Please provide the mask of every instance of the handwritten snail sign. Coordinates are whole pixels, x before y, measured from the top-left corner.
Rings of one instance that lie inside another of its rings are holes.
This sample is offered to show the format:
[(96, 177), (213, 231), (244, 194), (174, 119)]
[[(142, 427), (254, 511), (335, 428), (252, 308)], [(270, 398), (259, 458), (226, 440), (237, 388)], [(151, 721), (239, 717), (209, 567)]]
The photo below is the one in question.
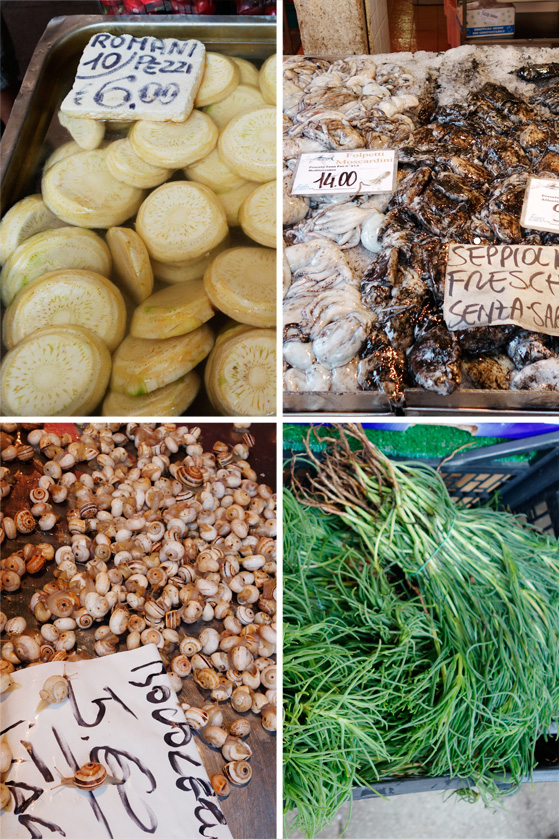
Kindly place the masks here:
[(515, 324), (528, 330), (551, 335), (559, 335), (559, 248), (551, 246), (509, 245), (484, 245), (450, 244), (445, 279), (444, 310), (445, 321), (450, 331), (490, 325)]
[(168, 121), (179, 122), (186, 120), (193, 109), (194, 101), (202, 80), (205, 66), (205, 46), (198, 40), (160, 39), (148, 36), (136, 37), (128, 34), (114, 35), (106, 33), (98, 33), (90, 39), (81, 57), (73, 87), (61, 105), (61, 111), (70, 116), (100, 119)]
[[(2, 730), (14, 755), (6, 783), (12, 794), (15, 806), (0, 815), (1, 834), (12, 839), (52, 839), (58, 837), (81, 839), (135, 839), (152, 836), (162, 839), (231, 839), (231, 835), (201, 761), (189, 727), (170, 684), (156, 646), (149, 644), (136, 650), (90, 660), (65, 664), (65, 673), (69, 678), (69, 697), (63, 702), (37, 711), (39, 692), (48, 676), (63, 673), (63, 663), (45, 664), (18, 671), (14, 679), (22, 687), (1, 696)], [(108, 774), (108, 781), (93, 790), (76, 787), (69, 780), (88, 762), (99, 763)], [(68, 780), (62, 786), (60, 774)]]

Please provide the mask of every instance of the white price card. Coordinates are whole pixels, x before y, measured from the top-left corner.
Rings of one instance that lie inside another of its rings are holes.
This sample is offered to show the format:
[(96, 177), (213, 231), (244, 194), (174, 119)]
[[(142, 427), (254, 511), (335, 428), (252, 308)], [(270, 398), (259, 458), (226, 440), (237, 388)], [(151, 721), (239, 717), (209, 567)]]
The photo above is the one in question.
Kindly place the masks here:
[(550, 246), (513, 245), (484, 245), (450, 244), (445, 276), (444, 319), (450, 331), (504, 324), (515, 324), (528, 330), (553, 335), (559, 335), (559, 248)]
[[(12, 762), (4, 782), (12, 794), (11, 806), (1, 814), (1, 834), (10, 839), (139, 839), (150, 835), (162, 839), (231, 839), (231, 835), (199, 755), (192, 733), (166, 674), (158, 649), (152, 644), (130, 651), (78, 662), (55, 662), (16, 671), (12, 677), (19, 687), (0, 696), (2, 738), (12, 751)], [(63, 702), (41, 708), (39, 693), (46, 679), (54, 674), (69, 676), (69, 695)], [(89, 761), (107, 770), (109, 782), (90, 790), (72, 785), (73, 775)]]
[(325, 151), (301, 154), (293, 181), (292, 195), (339, 194), (367, 194), (393, 192), (396, 187), (397, 165), (397, 152), (393, 150), (360, 150), (331, 152)]
[(193, 109), (194, 101), (202, 80), (205, 66), (205, 46), (198, 40), (159, 39), (149, 36), (135, 37), (128, 34), (114, 35), (107, 33), (98, 33), (90, 39), (81, 57), (72, 89), (61, 104), (61, 111), (70, 116), (97, 119), (169, 121), (178, 122), (186, 120)]
[(542, 178), (535, 176), (530, 176), (527, 183), (521, 217), (521, 227), (555, 233), (559, 233), (559, 179)]

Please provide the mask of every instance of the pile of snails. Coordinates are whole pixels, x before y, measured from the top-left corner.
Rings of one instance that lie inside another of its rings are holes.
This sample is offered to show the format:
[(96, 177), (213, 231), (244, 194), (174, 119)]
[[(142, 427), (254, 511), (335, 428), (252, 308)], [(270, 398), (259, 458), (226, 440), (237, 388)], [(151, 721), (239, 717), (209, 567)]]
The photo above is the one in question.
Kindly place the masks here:
[[(25, 444), (17, 444), (3, 425), (2, 461), (36, 457), (37, 450), (47, 459), (42, 466), (43, 474), (29, 493), (28, 504), (12, 517), (2, 516), (0, 535), (5, 549), (14, 538), (54, 528), (58, 517), (51, 504), (65, 504), (69, 542), (56, 548), (47, 542), (29, 543), (2, 558), (0, 588), (7, 592), (18, 590), (23, 574), (37, 574), (48, 562), (54, 562), (53, 579), (34, 591), (29, 604), (39, 628), (30, 628), (22, 615), (8, 619), (0, 612), (0, 631), (5, 634), (0, 665), (0, 693), (13, 688), (14, 668), (50, 661), (71, 661), (88, 655), (77, 650), (80, 629), (93, 628), (95, 653), (100, 656), (152, 643), (157, 645), (177, 693), (188, 675), (210, 696), (205, 708), (184, 708), (193, 729), (205, 728), (204, 740), (222, 751), (227, 763), (213, 787), (222, 796), (229, 782), (244, 784), (250, 779), (250, 748), (242, 739), (249, 733), (241, 718), (226, 730), (218, 703), (229, 701), (235, 712), (259, 714), (265, 730), (276, 731), (276, 497), (269, 485), (261, 484), (247, 457), (255, 441), (245, 426), (236, 430), (243, 440), (234, 446), (216, 441), (211, 452), (203, 449), (200, 429), (173, 424), (91, 424), (83, 429), (79, 440), (31, 427)], [(41, 694), (41, 702), (59, 702), (65, 676), (49, 678)], [(2, 480), (10, 487), (10, 477), (3, 471)], [(137, 453), (129, 454), (131, 440)], [(184, 624), (188, 634), (178, 633)]]

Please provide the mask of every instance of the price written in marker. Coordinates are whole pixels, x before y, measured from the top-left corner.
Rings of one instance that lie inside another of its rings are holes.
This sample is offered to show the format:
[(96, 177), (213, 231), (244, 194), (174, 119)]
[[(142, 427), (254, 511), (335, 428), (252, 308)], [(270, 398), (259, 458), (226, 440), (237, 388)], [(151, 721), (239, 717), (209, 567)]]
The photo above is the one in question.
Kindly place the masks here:
[(331, 172), (321, 172), (320, 177), (313, 182), (319, 189), (328, 188), (352, 188), (357, 182), (358, 176), (356, 171), (343, 171), (336, 176)]
[(174, 39), (160, 39), (149, 36), (137, 37), (126, 34), (99, 33), (91, 38), (82, 55), (72, 89), (61, 105), (62, 112), (68, 116), (98, 119), (115, 119), (181, 122), (187, 119), (193, 108), (195, 96), (200, 86), (205, 66), (205, 46), (197, 40), (181, 41)]
[(445, 278), (444, 307), (444, 319), (450, 331), (506, 324), (514, 324), (530, 331), (559, 336), (559, 250), (553, 246), (502, 245), (473, 245), (452, 243), (449, 247)]
[(345, 152), (323, 152), (309, 153), (301, 155), (293, 180), (292, 195), (311, 195), (323, 193), (354, 194), (367, 194), (393, 192), (396, 185), (397, 161), (396, 152), (392, 150), (357, 150)]

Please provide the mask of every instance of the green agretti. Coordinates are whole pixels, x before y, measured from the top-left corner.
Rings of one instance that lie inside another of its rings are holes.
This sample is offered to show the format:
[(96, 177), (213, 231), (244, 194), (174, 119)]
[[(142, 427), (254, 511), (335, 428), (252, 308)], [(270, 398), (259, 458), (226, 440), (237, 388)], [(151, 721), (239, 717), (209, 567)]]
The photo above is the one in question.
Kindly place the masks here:
[(373, 786), (382, 778), (408, 775), (453, 776), (471, 780), (486, 803), (515, 790), (534, 768), (534, 742), (559, 715), (559, 548), (557, 540), (537, 532), (511, 514), (487, 508), (468, 509), (454, 504), (440, 475), (423, 465), (392, 463), (371, 444), (359, 426), (345, 426), (318, 462), (308, 444), (305, 459), (313, 467), (302, 483), (295, 478), (284, 499), (284, 791), (286, 811), (297, 809), (296, 823), (310, 838), (320, 831), (357, 786)]

